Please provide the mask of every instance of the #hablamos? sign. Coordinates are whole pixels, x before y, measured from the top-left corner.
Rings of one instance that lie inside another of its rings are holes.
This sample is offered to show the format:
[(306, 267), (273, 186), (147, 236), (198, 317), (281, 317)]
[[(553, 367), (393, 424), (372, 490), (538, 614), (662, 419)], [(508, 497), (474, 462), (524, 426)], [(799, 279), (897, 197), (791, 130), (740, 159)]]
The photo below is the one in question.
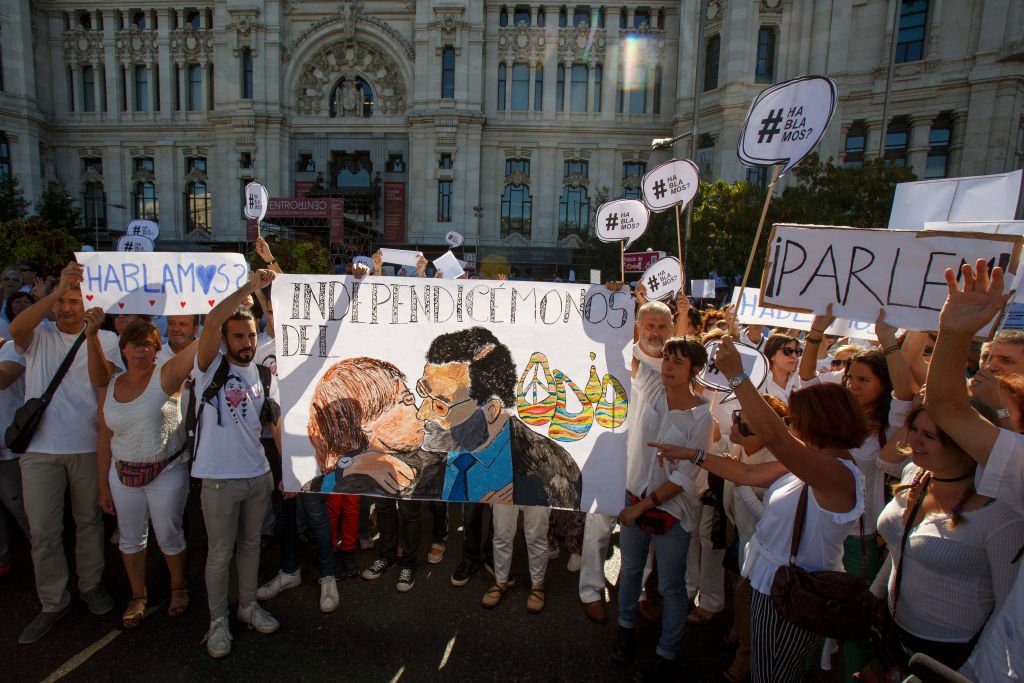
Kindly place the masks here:
[(785, 164), (780, 176), (792, 169), (813, 149), (826, 129), (835, 111), (838, 89), (833, 79), (819, 76), (804, 76), (781, 83), (765, 90), (754, 100), (740, 133), (737, 152), (742, 163), (751, 167)]
[(626, 241), (624, 247), (628, 247), (641, 237), (647, 228), (649, 217), (649, 211), (642, 201), (634, 199), (621, 199), (607, 202), (599, 207), (595, 217), (596, 234), (601, 241), (606, 243)]
[(674, 257), (668, 257), (660, 260), (652, 265), (641, 277), (640, 284), (644, 285), (646, 292), (646, 299), (651, 300), (667, 300), (675, 297), (677, 293), (683, 286), (681, 265), (678, 259)]
[(142, 219), (135, 219), (128, 223), (125, 232), (127, 236), (140, 236), (148, 239), (154, 241), (158, 238), (160, 233), (158, 224), (154, 221)]
[(249, 183), (245, 187), (245, 200), (243, 211), (246, 218), (260, 222), (267, 214), (269, 202), (269, 197), (267, 189), (260, 183), (254, 181)]
[(155, 246), (151, 238), (141, 235), (124, 235), (118, 239), (116, 246), (116, 251), (121, 252), (150, 252), (154, 251)]
[(660, 212), (679, 204), (682, 210), (695, 197), (699, 183), (699, 170), (694, 162), (687, 160), (679, 160), (673, 159), (656, 167), (645, 174), (642, 180), (642, 189), (644, 201), (651, 211)]
[[(724, 403), (735, 399), (727, 377), (720, 371), (716, 364), (717, 353), (722, 343), (718, 340), (713, 340), (704, 345), (708, 356), (708, 360), (704, 368), (697, 376), (697, 382), (703, 386), (713, 390), (727, 393), (727, 397), (720, 402)], [(740, 354), (744, 371), (749, 375), (751, 383), (756, 387), (762, 387), (769, 373), (769, 363), (765, 355), (755, 347), (735, 341), (734, 346)]]
[(464, 241), (463, 235), (456, 231), (450, 231), (446, 233), (445, 238), (446, 242), (450, 247), (454, 248), (458, 247), (462, 245)]

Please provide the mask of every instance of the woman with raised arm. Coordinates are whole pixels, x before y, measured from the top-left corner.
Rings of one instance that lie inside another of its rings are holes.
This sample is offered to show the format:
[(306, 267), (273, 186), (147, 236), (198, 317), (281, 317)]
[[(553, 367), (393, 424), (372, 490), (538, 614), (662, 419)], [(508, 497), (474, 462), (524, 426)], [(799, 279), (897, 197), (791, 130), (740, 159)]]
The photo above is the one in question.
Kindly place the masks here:
[(668, 443), (653, 443), (662, 458), (685, 459), (736, 483), (769, 488), (765, 495), (765, 511), (747, 548), (742, 570), (753, 590), (751, 605), (751, 680), (757, 683), (774, 683), (803, 680), (803, 662), (819, 638), (816, 634), (791, 623), (778, 613), (769, 594), (777, 569), (789, 563), (794, 521), (804, 487), (808, 487), (806, 518), (794, 564), (808, 571), (837, 570), (842, 569), (842, 544), (864, 510), (863, 476), (849, 452), (862, 444), (870, 429), (856, 397), (845, 387), (832, 384), (813, 385), (792, 393), (789, 403), (792, 433), (782, 418), (766, 403), (744, 372), (741, 357), (730, 337), (725, 337), (714, 360), (719, 369), (730, 381), (742, 408), (743, 420), (779, 461), (749, 466), (702, 450), (681, 447)]
[[(154, 363), (162, 343), (157, 328), (149, 321), (139, 320), (131, 323), (120, 337), (120, 346), (128, 368), (102, 389), (99, 398), (99, 434), (97, 448), (99, 503), (104, 512), (117, 515), (120, 532), (119, 546), (133, 595), (121, 619), (124, 628), (135, 628), (141, 621), (147, 605), (146, 572), (146, 551), (149, 526), (151, 520), (170, 573), (171, 594), (168, 612), (171, 617), (181, 616), (190, 602), (186, 584), (186, 544), (182, 523), (189, 482), (182, 415), (179, 403), (180, 389), (192, 368), (196, 351), (196, 341), (161, 366)], [(95, 336), (102, 321), (102, 311), (87, 312), (87, 337)], [(100, 353), (98, 344), (87, 344), (90, 357)]]

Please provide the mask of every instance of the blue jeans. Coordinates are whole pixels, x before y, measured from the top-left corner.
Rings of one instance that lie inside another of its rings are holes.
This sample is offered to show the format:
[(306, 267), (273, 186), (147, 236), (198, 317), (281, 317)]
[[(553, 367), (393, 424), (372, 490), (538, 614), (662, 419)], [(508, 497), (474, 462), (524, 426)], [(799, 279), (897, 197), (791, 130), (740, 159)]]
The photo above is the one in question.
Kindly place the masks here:
[(279, 545), (280, 569), (287, 573), (293, 573), (298, 569), (296, 513), (300, 500), (305, 512), (317, 550), (317, 556), (321, 577), (333, 576), (335, 572), (334, 559), (334, 548), (331, 537), (331, 530), (326, 508), (326, 500), (323, 494), (315, 493), (300, 493), (298, 497), (284, 500), (280, 492), (275, 489), (272, 496), (272, 501), (277, 524), (276, 529)]
[(620, 526), (621, 565), (618, 590), (619, 608), (618, 622), (621, 627), (634, 629), (636, 621), (636, 606), (641, 593), (644, 568), (649, 547), (653, 543), (658, 572), (659, 590), (663, 599), (662, 631), (656, 650), (657, 654), (666, 659), (675, 660), (685, 627), (687, 614), (687, 595), (685, 582), (687, 554), (691, 535), (677, 522), (665, 534), (655, 535), (644, 532), (635, 525)]

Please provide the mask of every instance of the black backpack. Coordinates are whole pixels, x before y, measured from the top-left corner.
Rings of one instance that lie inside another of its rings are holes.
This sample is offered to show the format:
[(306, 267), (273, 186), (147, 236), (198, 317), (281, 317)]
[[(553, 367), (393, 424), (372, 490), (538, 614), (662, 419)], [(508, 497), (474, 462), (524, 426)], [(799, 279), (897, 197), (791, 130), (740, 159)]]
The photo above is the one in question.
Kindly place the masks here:
[[(202, 410), (208, 404), (212, 405), (219, 391), (227, 381), (230, 368), (226, 356), (221, 355), (221, 359), (211, 382), (204, 391), (197, 408), (194, 379), (190, 377), (185, 384), (190, 389), (187, 410), (184, 420), (186, 432), (184, 451), (190, 454), (190, 461), (194, 459), (201, 432), (201, 422)], [(269, 399), (269, 392), (272, 374), (268, 367), (256, 364), (263, 390), (264, 400), (260, 415), (260, 422), (265, 427), (276, 422), (280, 415), (280, 409), (277, 404)], [(217, 406), (217, 425), (221, 424), (220, 410)]]

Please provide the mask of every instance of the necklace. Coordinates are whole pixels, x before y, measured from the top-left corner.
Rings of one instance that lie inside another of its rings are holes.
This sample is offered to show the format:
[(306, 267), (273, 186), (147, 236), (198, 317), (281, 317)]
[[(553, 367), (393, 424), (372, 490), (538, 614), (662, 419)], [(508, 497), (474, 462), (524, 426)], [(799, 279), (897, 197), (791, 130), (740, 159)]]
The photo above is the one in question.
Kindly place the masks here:
[(953, 483), (962, 481), (972, 477), (975, 475), (975, 471), (971, 471), (958, 477), (950, 478), (942, 478), (935, 476), (933, 473), (930, 478), (936, 482), (949, 483)]

